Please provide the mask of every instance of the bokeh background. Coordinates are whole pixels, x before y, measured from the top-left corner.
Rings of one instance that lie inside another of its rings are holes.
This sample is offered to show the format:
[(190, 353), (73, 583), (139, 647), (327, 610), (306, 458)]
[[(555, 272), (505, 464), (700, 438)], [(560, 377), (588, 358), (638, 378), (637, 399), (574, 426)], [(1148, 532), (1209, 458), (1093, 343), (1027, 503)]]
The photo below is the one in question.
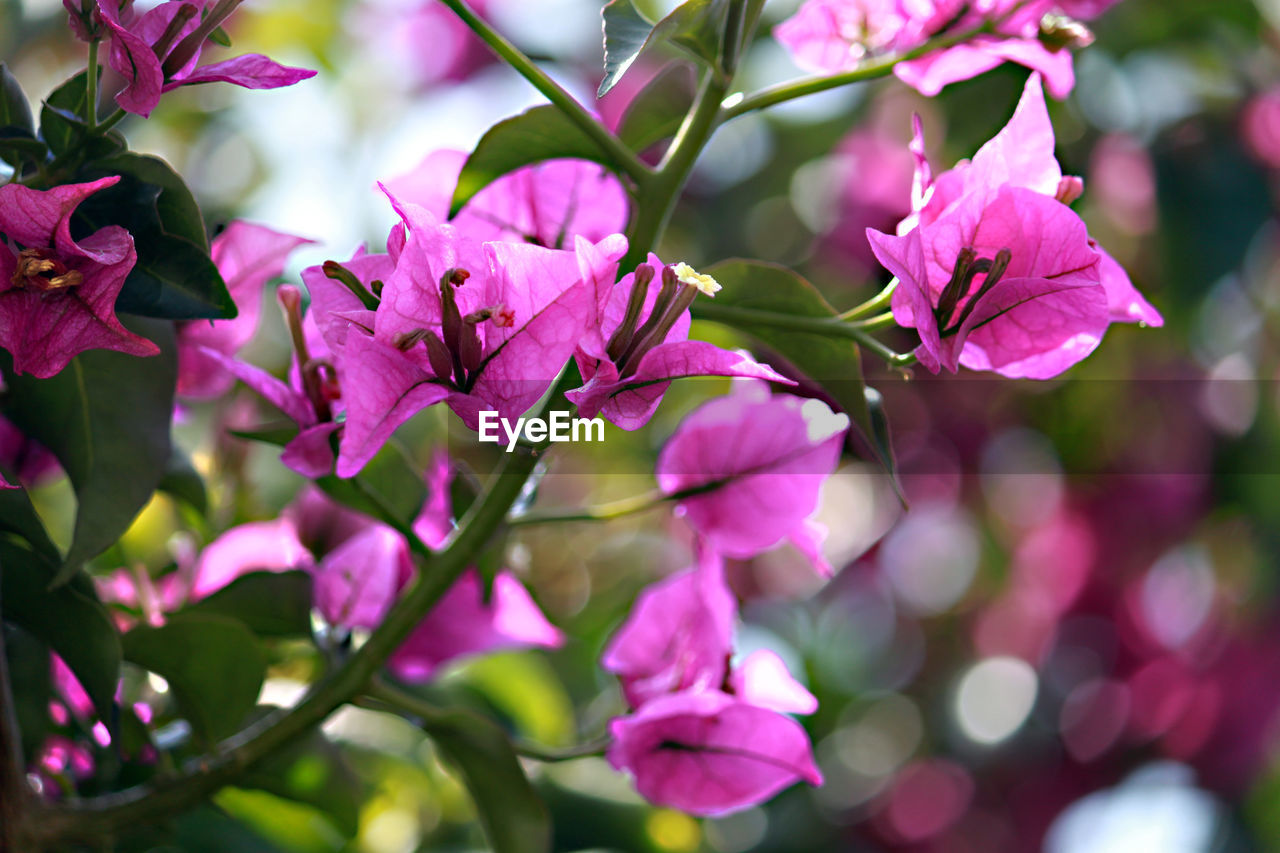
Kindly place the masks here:
[[(1052, 109), (1064, 171), (1086, 177), (1079, 211), (1168, 321), (1162, 330), (1114, 327), (1093, 357), (1052, 383), (899, 375), (868, 363), (869, 381), (885, 395), (908, 512), (875, 467), (850, 456), (825, 488), (820, 518), (832, 529), (826, 552), (841, 574), (824, 585), (787, 548), (730, 567), (744, 604), (743, 653), (765, 645), (781, 653), (822, 702), (808, 724), (827, 785), (789, 790), (766, 805), (720, 820), (699, 820), (643, 804), (601, 758), (530, 767), (554, 814), (557, 851), (1011, 851), (1163, 853), (1280, 850), (1280, 621), (1276, 620), (1280, 527), (1280, 223), (1280, 1), (1268, 0), (1124, 0), (1096, 23), (1097, 43), (1078, 54), (1076, 93)], [(171, 93), (151, 120), (122, 125), (135, 149), (164, 156), (189, 180), (212, 224), (240, 216), (319, 241), (296, 255), (292, 270), (383, 241), (394, 216), (374, 183), (404, 173), (437, 147), (470, 148), (490, 124), (539, 101), (518, 75), (498, 65), (439, 7), (423, 0), (262, 0), (245, 4), (229, 31), (237, 47), (322, 71), (303, 85), (264, 93), (200, 86)], [(892, 80), (835, 90), (724, 126), (706, 151), (664, 244), (663, 258), (705, 263), (741, 254), (796, 266), (843, 309), (883, 284), (861, 233), (894, 224), (910, 202), (909, 115), (923, 114), (935, 165), (971, 155), (1011, 114), (1026, 71), (1010, 65), (926, 100)], [(376, 712), (345, 709), (315, 739), (271, 768), (273, 783), (225, 789), (211, 806), (175, 821), (177, 850), (379, 852), (483, 849), (465, 793), (417, 729)], [(430, 696), (479, 708), (530, 740), (561, 746), (598, 735), (623, 702), (596, 659), (641, 586), (688, 563), (690, 540), (680, 522), (655, 513), (601, 525), (524, 529), (508, 542), (506, 557), (571, 641), (560, 651), (496, 655), (454, 666), (428, 690)], [(160, 496), (97, 568), (139, 567), (156, 577), (230, 525), (279, 516), (303, 485), (265, 449), (226, 436), (224, 427), (261, 422), (259, 403), (246, 392), (184, 412), (178, 435), (212, 485), (214, 514), (201, 520)], [(621, 497), (650, 488), (653, 455), (683, 414), (726, 386), (709, 379), (674, 388), (650, 429), (563, 454), (542, 482), (539, 501), (551, 506)], [(600, 75), (599, 1), (486, 0), (484, 14), (586, 102)], [(58, 0), (0, 2), (0, 56), (36, 98), (84, 65)], [(74, 719), (65, 733), (95, 760), (50, 767), (62, 784), (88, 794), (129, 780)], [(421, 463), (443, 442), (480, 471), (493, 462), (443, 416), (418, 418), (400, 436)], [(310, 646), (279, 644), (263, 703), (289, 703), (321, 664)], [(743, 62), (746, 91), (799, 74), (765, 28)], [(250, 360), (285, 369), (287, 340), (270, 297)], [(67, 532), (73, 498), (55, 481), (36, 490), (42, 514)], [(135, 672), (128, 691), (164, 711), (164, 685)], [(629, 80), (597, 108), (613, 122), (635, 86)], [(769, 0), (768, 25), (791, 13), (794, 1)]]

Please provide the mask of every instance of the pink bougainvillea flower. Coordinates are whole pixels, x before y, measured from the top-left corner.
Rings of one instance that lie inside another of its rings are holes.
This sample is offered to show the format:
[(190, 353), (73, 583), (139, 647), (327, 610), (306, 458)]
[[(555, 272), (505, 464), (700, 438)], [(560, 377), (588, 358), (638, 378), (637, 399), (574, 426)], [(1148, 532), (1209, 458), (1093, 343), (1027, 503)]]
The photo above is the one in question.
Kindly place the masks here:
[(935, 372), (942, 366), (954, 372), (962, 364), (976, 370), (991, 370), (1010, 377), (1045, 378), (1055, 376), (1093, 352), (1110, 322), (1107, 297), (1099, 275), (1100, 254), (1092, 248), (1084, 223), (1066, 206), (1052, 198), (1027, 189), (1005, 185), (989, 203), (981, 194), (968, 195), (930, 226), (921, 226), (903, 237), (867, 232), (877, 257), (901, 281), (895, 296), (895, 315), (901, 323), (909, 305), (910, 321), (920, 334), (921, 344), (916, 352), (922, 364)]
[(1009, 61), (1042, 73), (1055, 97), (1064, 99), (1075, 85), (1071, 49), (1088, 45), (1093, 35), (1079, 22), (1099, 15), (1116, 0), (989, 0), (967, 3), (957, 0), (808, 0), (797, 13), (775, 29), (775, 35), (802, 68), (819, 73), (835, 73), (854, 69), (870, 56), (911, 51), (943, 32), (963, 33), (987, 24), (994, 32), (979, 34), (960, 43), (895, 65), (894, 74), (926, 96), (936, 95), (948, 84), (972, 78)]
[(299, 246), (312, 242), (307, 239), (278, 232), (264, 226), (238, 220), (231, 222), (211, 243), (211, 255), (238, 310), (237, 317), (227, 320), (185, 322), (178, 325), (179, 371), (177, 393), (188, 398), (207, 399), (226, 393), (235, 379), (220, 364), (205, 357), (201, 349), (213, 349), (231, 358), (250, 341), (256, 330), (260, 314), (263, 288), (268, 281), (282, 274), (288, 255)]
[(493, 411), (513, 421), (527, 411), (546, 391), (582, 338), (594, 311), (595, 292), (615, 277), (617, 260), (626, 252), (626, 238), (614, 234), (594, 246), (579, 236), (572, 252), (519, 243), (496, 242), (476, 243), (419, 206), (392, 200), (403, 220), (389, 243), (394, 250), (398, 233), (403, 233), (403, 245), (392, 253), (396, 267), (386, 279), (372, 329), (351, 322), (337, 367), (347, 409), (337, 468), (339, 476), (352, 476), (362, 468), (400, 424), (425, 407), (444, 400), (470, 429), (478, 429), (480, 411)]
[[(529, 243), (555, 249), (571, 247), (578, 236), (594, 243), (626, 229), (629, 208), (627, 193), (617, 178), (597, 163), (574, 159), (559, 159), (526, 166), (499, 178), (475, 194), (450, 222), (463, 235), (477, 241), (500, 240)], [(441, 220), (447, 219), (458, 176), (469, 155), (457, 150), (439, 150), (428, 155), (413, 171), (386, 184), (391, 194), (402, 202), (420, 205)]]
[(631, 715), (613, 719), (609, 727), (613, 739), (606, 756), (612, 767), (632, 773), (638, 792), (653, 803), (704, 816), (724, 815), (762, 802), (798, 780), (821, 786), (824, 778), (814, 762), (808, 737), (801, 726), (789, 717), (716, 690), (683, 691), (656, 698)]
[(1054, 137), (1038, 75), (1030, 76), (1012, 120), (970, 160), (934, 177), (923, 155), (922, 132), (918, 121), (912, 150), (918, 154), (914, 212), (898, 226), (898, 238), (868, 230), (874, 253), (902, 282), (893, 297), (893, 314), (900, 324), (918, 329), (922, 342), (916, 353), (927, 368), (956, 370), (958, 365), (995, 371), (1011, 377), (1046, 378), (1056, 375), (1089, 354), (1097, 345), (1109, 322), (1139, 322), (1158, 327), (1163, 319), (1136, 290), (1122, 268), (1089, 238), (1085, 225), (1066, 205), (1084, 191), (1081, 179), (1064, 175), (1054, 156)]
[(700, 274), (684, 263), (668, 266), (651, 254), (649, 260), (616, 284), (598, 290), (599, 322), (581, 341), (574, 356), (586, 384), (565, 394), (568, 399), (578, 405), (581, 417), (594, 417), (598, 412), (623, 429), (636, 430), (649, 421), (673, 379), (694, 376), (732, 376), (764, 379), (786, 384), (796, 384), (744, 354), (722, 349), (706, 342), (687, 340), (691, 321), (690, 306), (699, 292), (712, 296), (721, 286), (709, 276)]
[(727, 684), (729, 692), (752, 705), (784, 713), (801, 714), (811, 714), (818, 709), (818, 699), (792, 676), (781, 657), (776, 652), (766, 649), (760, 649), (750, 654), (736, 667), (730, 671)]
[(403, 537), (383, 524), (372, 524), (324, 556), (317, 566), (314, 595), (316, 609), (329, 624), (353, 628), (374, 629), (382, 620), (402, 585), (412, 573), (409, 551)]
[(600, 661), (604, 669), (618, 676), (629, 704), (635, 708), (658, 696), (688, 689), (719, 689), (724, 685), (731, 651), (737, 606), (724, 580), (721, 557), (708, 549), (703, 549), (698, 567), (682, 571), (646, 588), (637, 598), (628, 617), (610, 641)]
[(315, 310), (303, 318), (300, 309), (301, 297), (297, 288), (282, 285), (277, 292), (293, 337), (295, 355), (289, 382), (284, 382), (258, 367), (238, 360), (210, 347), (196, 345), (191, 348), (200, 359), (239, 379), (279, 409), (299, 426), (299, 433), (285, 445), (281, 458), (283, 464), (306, 477), (315, 478), (331, 473), (335, 457), (329, 437), (341, 427), (335, 419), (335, 409), (341, 398), (334, 367), (324, 339), (314, 320)]
[[(121, 9), (117, 0), (97, 0), (97, 13), (110, 36), (109, 66), (124, 82), (116, 97), (119, 106), (129, 112), (147, 117), (158, 103), (162, 94), (180, 86), (219, 81), (232, 83), (250, 89), (267, 89), (288, 86), (314, 76), (315, 71), (282, 66), (262, 55), (248, 54), (197, 68), (201, 53), (209, 37), (237, 7), (242, 0), (168, 0), (138, 15), (130, 4)], [(78, 15), (72, 14), (73, 28), (79, 29), (75, 22)]]
[(255, 571), (281, 572), (296, 569), (309, 570), (313, 564), (312, 556), (299, 540), (296, 527), (290, 519), (282, 518), (271, 521), (251, 522), (230, 529), (205, 547), (196, 563), (190, 596), (193, 601), (205, 597), (230, 583), (241, 575)]
[(836, 466), (849, 424), (847, 415), (834, 413), (823, 401), (770, 394), (766, 384), (744, 379), (729, 396), (709, 401), (685, 418), (660, 454), (656, 470), (659, 488), (668, 495), (682, 494), (676, 510), (713, 548), (730, 557), (751, 557), (788, 539), (810, 558), (819, 572), (828, 576), (832, 569), (821, 557), (819, 546), (827, 531), (810, 517), (817, 508), (820, 488)]
[[(399, 82), (423, 89), (445, 82), (461, 81), (496, 61), (494, 55), (474, 33), (451, 11), (438, 0), (378, 0), (352, 6), (351, 28), (359, 37), (363, 48), (374, 54), (374, 60), (389, 63)], [(489, 3), (478, 0), (469, 0), (468, 5), (478, 16), (485, 17)]]
[(77, 206), (90, 195), (120, 180), (111, 176), (91, 183), (59, 186), (49, 190), (35, 190), (13, 183), (0, 187), (0, 347), (12, 353), (15, 372), (46, 378), (59, 373), (76, 354), (93, 349), (109, 349), (140, 357), (159, 354), (156, 344), (125, 329), (114, 314), (115, 300), (136, 260), (133, 238), (120, 226), (108, 226), (77, 242), (71, 237), (70, 219)]

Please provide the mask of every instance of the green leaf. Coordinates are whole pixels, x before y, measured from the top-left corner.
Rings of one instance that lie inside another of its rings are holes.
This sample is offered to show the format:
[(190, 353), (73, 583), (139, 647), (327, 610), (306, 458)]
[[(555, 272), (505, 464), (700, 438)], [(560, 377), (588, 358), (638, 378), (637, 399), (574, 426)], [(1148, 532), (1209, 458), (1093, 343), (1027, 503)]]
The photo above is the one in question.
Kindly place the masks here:
[(0, 126), (0, 159), (19, 169), (25, 162), (42, 163), (47, 159), (48, 150), (45, 144), (32, 136), (24, 129), (11, 126)]
[(61, 373), (47, 379), (13, 375), (8, 353), (0, 354), (0, 365), (10, 389), (3, 402), (3, 412), (27, 435), (41, 442), (58, 458), (69, 477), (79, 502), (71, 547), (54, 582), (64, 584), (85, 562), (115, 542), (150, 498), (165, 473), (170, 454), (170, 424), (176, 375), (176, 355), (172, 323), (129, 317), (125, 324), (161, 346), (160, 356), (137, 357), (106, 350), (90, 350), (75, 357)]
[(622, 142), (638, 153), (665, 139), (672, 137), (678, 130), (695, 97), (694, 79), (687, 67), (674, 65), (659, 74), (631, 101), (619, 124), (617, 133)]
[[(60, 553), (49, 538), (47, 532), (24, 487), (14, 489), (0, 489), (0, 530), (16, 534), (24, 539), (41, 558), (53, 564), (59, 563), (61, 559)], [(10, 483), (17, 482), (10, 472), (3, 472)]]
[(611, 157), (554, 105), (542, 105), (500, 122), (486, 132), (468, 158), (459, 176), (450, 211), (451, 218), (478, 192), (499, 177), (523, 166), (556, 158), (576, 158), (594, 161), (612, 169), (618, 168)]
[(343, 479), (330, 475), (317, 479), (316, 484), (335, 500), (362, 513), (400, 527), (411, 526), (426, 498), (426, 487), (422, 472), (398, 446), (388, 443), (355, 478)]
[(122, 645), (125, 659), (161, 676), (167, 681), (182, 714), (191, 724), (193, 732), (208, 745), (234, 732), (255, 704), (265, 676), (267, 660), (257, 640), (244, 623), (222, 616), (186, 613), (173, 616), (161, 627), (140, 625), (124, 635)]
[(105, 607), (96, 599), (91, 584), (66, 585), (50, 590), (54, 565), (43, 560), (33, 551), (15, 542), (0, 538), (0, 601), (4, 619), (22, 628), (57, 652), (76, 676), (91, 699), (100, 718), (110, 721), (114, 694), (119, 676), (121, 642), (113, 622)]
[(48, 646), (15, 624), (0, 624), (3, 635), (4, 655), (13, 696), (13, 708), (21, 738), (23, 754), (29, 763), (37, 756), (52, 725), (48, 704), (52, 697), (51, 660)]
[(0, 62), (0, 127), (13, 127), (23, 130), (34, 135), (35, 127), (28, 100), (18, 81), (12, 74), (5, 63)]
[[(123, 149), (125, 145), (123, 137), (113, 131), (103, 134), (91, 133), (83, 117), (87, 113), (86, 72), (81, 71), (66, 81), (51, 93), (42, 106), (40, 124), (40, 135), (55, 155), (62, 155), (76, 148), (82, 148), (85, 161), (109, 156)], [(101, 76), (101, 65), (98, 70)]]
[(194, 467), (188, 454), (181, 448), (174, 444), (162, 478), (158, 484), (157, 488), (184, 502), (201, 515), (206, 515), (208, 507), (207, 494), (203, 479)]
[(185, 608), (182, 613), (231, 617), (242, 623), (256, 634), (263, 637), (305, 637), (310, 635), (310, 615), (312, 600), (312, 576), (306, 571), (290, 571), (282, 572), (256, 571), (242, 575), (223, 588)]
[(466, 710), (445, 709), (420, 722), (439, 750), (457, 769), (474, 802), (488, 841), (495, 853), (545, 853), (551, 849), (551, 829), (547, 809), (527, 779), (507, 735), (493, 722)]
[(680, 5), (645, 33), (643, 29), (648, 23), (629, 0), (612, 0), (602, 10), (605, 39), (605, 75), (597, 92), (597, 97), (603, 97), (621, 78), (640, 55), (661, 45), (669, 44), (682, 50), (694, 60), (711, 68), (718, 67), (729, 0), (688, 0)]
[(141, 315), (174, 319), (228, 319), (236, 316), (236, 307), (217, 268), (209, 255), (209, 245), (202, 215), (190, 190), (169, 165), (158, 158), (125, 152), (96, 160), (77, 172), (77, 180), (87, 181), (118, 174), (122, 180), (85, 200), (77, 210), (74, 223), (86, 233), (111, 224), (124, 226), (134, 237), (138, 258), (117, 301), (117, 310)]
[(254, 429), (227, 429), (228, 433), (237, 437), (282, 447), (298, 435), (299, 430), (297, 424), (291, 421), (283, 422), (276, 424), (267, 424)]
[[(877, 427), (874, 422), (863, 377), (860, 350), (853, 341), (805, 331), (786, 329), (744, 321), (734, 321), (732, 325), (776, 351), (804, 374), (818, 384), (850, 418), (857, 432), (888, 472), (894, 472), (893, 459), (875, 438)], [(728, 260), (705, 270), (724, 286), (715, 299), (716, 304), (802, 317), (833, 318), (838, 314), (813, 285), (793, 271), (783, 266), (758, 261)]]
[(654, 26), (636, 8), (631, 0), (611, 0), (601, 10), (604, 39), (604, 76), (597, 90), (597, 98), (603, 97), (619, 81), (642, 51)]
[(232, 46), (232, 42), (228, 33), (221, 27), (217, 27), (209, 34), (209, 40), (223, 47), (228, 48)]

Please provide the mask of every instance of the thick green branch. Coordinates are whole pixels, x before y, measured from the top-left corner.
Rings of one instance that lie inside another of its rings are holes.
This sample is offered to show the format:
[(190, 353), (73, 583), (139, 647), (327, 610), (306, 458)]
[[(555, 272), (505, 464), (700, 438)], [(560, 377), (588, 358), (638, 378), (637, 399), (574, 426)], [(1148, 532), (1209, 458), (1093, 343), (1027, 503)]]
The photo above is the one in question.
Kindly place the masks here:
[(463, 0), (441, 0), (499, 56), (510, 65), (555, 105), (605, 152), (639, 185), (651, 178), (651, 170), (612, 133), (608, 130), (565, 90), (544, 72), (528, 57), (469, 8)]
[(200, 802), (256, 762), (321, 723), (331, 712), (364, 690), (385, 661), (468, 566), (516, 501), (537, 461), (535, 454), (519, 450), (504, 458), (504, 465), (493, 477), (488, 488), (463, 519), (455, 536), (432, 563), (429, 572), (421, 573), (365, 643), (341, 667), (315, 685), (298, 705), (267, 717), (220, 744), (217, 751), (187, 764), (181, 776), (46, 810), (31, 826), (38, 843), (49, 845), (57, 842), (102, 840), (132, 826), (155, 821)]

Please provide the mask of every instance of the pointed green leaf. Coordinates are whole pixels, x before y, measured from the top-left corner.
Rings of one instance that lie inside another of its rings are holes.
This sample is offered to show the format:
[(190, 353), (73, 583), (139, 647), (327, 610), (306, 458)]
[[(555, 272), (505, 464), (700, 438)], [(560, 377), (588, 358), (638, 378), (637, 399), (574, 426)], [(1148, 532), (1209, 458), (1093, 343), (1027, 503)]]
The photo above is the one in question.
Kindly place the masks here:
[(172, 323), (128, 317), (125, 325), (161, 346), (160, 356), (137, 357), (106, 350), (90, 350), (75, 357), (61, 373), (47, 379), (13, 375), (8, 353), (0, 353), (0, 368), (10, 389), (3, 401), (2, 410), (23, 432), (45, 445), (61, 462), (77, 495), (78, 507), (72, 543), (55, 583), (65, 583), (83, 563), (114, 543), (150, 498), (164, 474), (170, 453), (170, 424), (176, 375), (176, 355)]
[(654, 26), (636, 8), (631, 0), (611, 0), (602, 9), (602, 26), (604, 38), (604, 67), (605, 75), (598, 88), (597, 97), (603, 97), (619, 81), (642, 51)]
[(495, 723), (468, 711), (457, 709), (439, 710), (421, 722), (423, 728), (443, 755), (456, 767), (474, 803), (491, 848), (497, 853), (547, 853), (551, 848), (551, 830), (547, 809), (527, 779), (507, 735)]
[(601, 10), (605, 39), (605, 75), (597, 92), (597, 97), (603, 97), (621, 78), (641, 54), (660, 46), (669, 44), (682, 50), (696, 61), (708, 67), (716, 67), (719, 63), (726, 16), (729, 8), (729, 0), (687, 0), (647, 31), (643, 32), (648, 23), (629, 0), (613, 0)]
[(499, 177), (523, 166), (556, 158), (576, 158), (594, 161), (612, 169), (618, 169), (611, 157), (555, 106), (544, 105), (535, 107), (495, 125), (486, 132), (464, 165), (459, 176), (450, 211), (451, 218), (478, 192)]
[(12, 74), (5, 63), (0, 62), (0, 127), (11, 127), (23, 130), (30, 134), (34, 134), (35, 128), (29, 102), (18, 81)]
[[(26, 540), (33, 550), (45, 560), (55, 564), (62, 562), (60, 553), (50, 540), (42, 521), (31, 502), (25, 488), (0, 489), (0, 532), (8, 532), (16, 534)], [(17, 482), (11, 471), (0, 471), (11, 484)]]
[[(849, 417), (866, 446), (873, 451), (877, 459), (891, 474), (894, 470), (892, 458), (875, 438), (876, 430), (863, 379), (860, 350), (852, 340), (805, 331), (786, 329), (748, 321), (731, 322), (715, 319), (734, 326), (777, 352), (806, 376), (816, 382)], [(715, 298), (715, 304), (802, 317), (832, 319), (837, 313), (813, 285), (793, 271), (783, 266), (758, 261), (728, 260), (705, 270), (724, 286)]]
[(55, 155), (62, 155), (76, 148), (82, 148), (83, 157), (87, 160), (109, 156), (125, 148), (124, 139), (115, 131), (91, 134), (83, 117), (87, 114), (86, 71), (81, 71), (67, 80), (51, 93), (42, 106), (40, 124), (40, 136)]
[(266, 672), (266, 656), (252, 633), (242, 622), (223, 616), (187, 613), (173, 616), (162, 627), (139, 625), (123, 636), (122, 645), (125, 659), (161, 676), (167, 681), (181, 713), (191, 724), (193, 732), (208, 745), (234, 732), (256, 703)]
[(310, 635), (312, 595), (312, 576), (306, 571), (273, 572), (258, 571), (240, 576), (223, 588), (185, 608), (182, 612), (203, 615), (226, 616), (237, 620), (261, 637), (306, 637)]
[(93, 702), (98, 715), (104, 720), (112, 720), (111, 709), (118, 679), (121, 656), (121, 642), (112, 619), (88, 583), (66, 585), (50, 590), (56, 564), (47, 563), (33, 551), (16, 542), (0, 538), (0, 606), (5, 620), (19, 626), (57, 652), (76, 676)]
[(89, 231), (113, 224), (125, 227), (134, 237), (138, 259), (117, 301), (117, 310), (141, 315), (174, 319), (228, 319), (237, 315), (236, 307), (215, 264), (209, 256), (209, 245), (202, 214), (189, 188), (168, 164), (158, 158), (125, 152), (99, 159), (77, 172), (77, 180), (87, 181), (118, 174), (122, 180), (85, 200), (76, 211), (75, 224)]

